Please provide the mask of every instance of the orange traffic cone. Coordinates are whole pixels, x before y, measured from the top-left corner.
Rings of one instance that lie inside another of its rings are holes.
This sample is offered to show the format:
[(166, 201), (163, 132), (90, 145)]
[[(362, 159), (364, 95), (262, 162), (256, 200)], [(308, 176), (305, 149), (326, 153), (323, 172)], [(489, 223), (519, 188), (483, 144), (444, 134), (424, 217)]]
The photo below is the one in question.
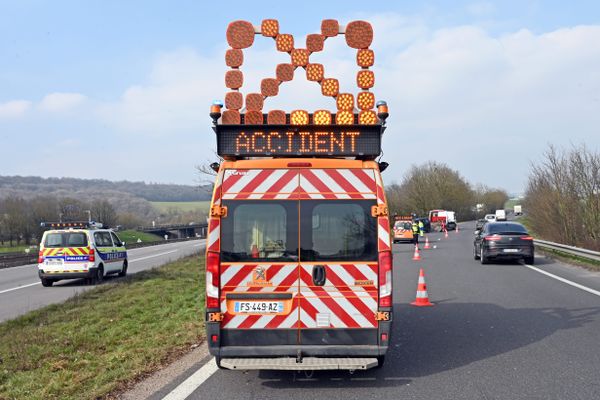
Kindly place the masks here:
[(427, 306), (433, 306), (434, 304), (429, 301), (427, 290), (427, 285), (426, 287), (424, 272), (421, 267), (419, 276), (416, 296), (416, 300), (410, 304), (414, 306), (420, 306), (418, 307)]
[(421, 259), (418, 247), (418, 245), (415, 245), (415, 249), (414, 254), (412, 260), (416, 261), (420, 261)]
[(444, 237), (447, 238), (448, 238), (448, 232), (446, 229), (445, 232)]
[(458, 224), (456, 224), (455, 233), (459, 233), (459, 228)]
[(428, 237), (426, 236), (424, 249), (430, 249), (430, 245), (428, 239)]
[(251, 257), (254, 258), (259, 258), (259, 254), (257, 246), (254, 244), (253, 243), (251, 250)]

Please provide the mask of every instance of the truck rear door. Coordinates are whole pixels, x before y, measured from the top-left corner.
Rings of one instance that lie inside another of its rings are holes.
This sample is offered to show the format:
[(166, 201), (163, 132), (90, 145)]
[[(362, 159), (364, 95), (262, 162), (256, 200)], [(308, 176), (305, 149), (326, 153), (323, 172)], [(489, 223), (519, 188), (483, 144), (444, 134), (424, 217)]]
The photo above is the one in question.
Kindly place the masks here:
[(225, 170), (221, 191), (222, 205), (227, 207), (227, 217), (221, 219), (220, 257), (220, 286), (221, 308), (224, 318), (221, 324), (221, 346), (253, 346), (296, 345), (298, 341), (299, 312), (298, 223), (299, 207), (297, 190), (298, 182), (298, 171), (284, 169)]
[(307, 169), (300, 172), (300, 301), (299, 342), (303, 345), (377, 345), (377, 322), (375, 318), (378, 305), (378, 220), (371, 215), (371, 207), (377, 204), (374, 171), (367, 169)]

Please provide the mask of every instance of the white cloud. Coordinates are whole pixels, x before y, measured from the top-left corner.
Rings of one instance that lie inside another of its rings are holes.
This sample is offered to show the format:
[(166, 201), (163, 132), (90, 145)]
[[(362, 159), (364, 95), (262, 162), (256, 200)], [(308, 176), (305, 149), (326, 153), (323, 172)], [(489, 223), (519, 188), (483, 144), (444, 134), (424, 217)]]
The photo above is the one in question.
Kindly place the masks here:
[[(390, 102), (391, 114), (389, 131), (396, 136), (386, 138), (390, 148), (397, 148), (405, 144), (410, 148), (426, 149), (422, 155), (407, 154), (401, 167), (431, 159), (443, 161), (460, 170), (471, 180), (516, 190), (523, 186), (529, 169), (529, 163), (539, 157), (548, 142), (562, 145), (583, 142), (600, 148), (600, 136), (597, 132), (600, 121), (600, 70), (600, 48), (589, 44), (600, 42), (600, 26), (579, 26), (537, 35), (525, 29), (496, 38), (476, 27), (466, 26), (436, 31), (397, 54), (392, 60), (376, 72), (380, 78), (376, 93)], [(399, 175), (401, 168), (390, 168)]]
[(129, 87), (116, 102), (103, 104), (97, 109), (101, 119), (120, 131), (169, 135), (179, 130), (197, 129), (208, 121), (208, 108), (214, 97), (218, 98), (222, 91), (223, 80), (220, 65), (216, 60), (203, 58), (196, 52), (190, 49), (180, 49), (173, 52), (161, 54), (156, 61), (147, 82)]
[(26, 112), (30, 109), (32, 104), (30, 101), (22, 100), (14, 100), (3, 103), (0, 103), (0, 118), (16, 118), (24, 116)]
[(77, 107), (83, 103), (88, 97), (78, 93), (63, 93), (57, 92), (46, 95), (39, 104), (39, 108), (44, 111), (51, 112), (64, 112), (69, 111)]
[[(386, 181), (399, 181), (410, 164), (433, 160), (445, 162), (473, 181), (520, 191), (525, 182), (530, 162), (542, 153), (547, 143), (562, 145), (584, 142), (593, 148), (600, 148), (600, 136), (597, 131), (600, 121), (600, 47), (592, 44), (600, 42), (600, 26), (579, 26), (538, 34), (523, 30), (496, 37), (480, 27), (468, 25), (432, 31), (422, 18), (387, 13), (360, 17), (372, 21), (375, 30), (376, 72), (375, 97), (389, 101), (391, 115), (384, 139), (386, 157), (393, 162), (385, 175)], [(210, 158), (215, 145), (209, 126), (208, 108), (213, 99), (222, 99), (227, 91), (224, 85), (225, 63), (225, 44), (215, 56), (205, 56), (189, 47), (158, 55), (147, 78), (128, 88), (113, 102), (92, 105), (100, 126), (122, 133), (150, 134), (156, 137), (145, 142), (145, 154), (138, 156), (131, 148), (129, 160), (143, 165), (149, 152), (163, 153), (172, 160), (179, 159), (194, 163)], [(335, 109), (334, 100), (322, 98), (318, 85), (305, 81), (303, 69), (297, 69), (295, 81), (280, 85), (280, 96), (265, 101), (265, 109)], [(261, 78), (274, 76), (276, 63), (289, 62), (289, 56), (275, 51), (273, 42), (258, 36), (254, 47), (245, 52), (243, 94), (259, 91)], [(324, 63), (327, 76), (340, 78), (342, 91), (355, 92), (355, 51), (346, 47), (343, 37), (327, 39), (324, 53), (311, 55), (311, 61)], [(86, 98), (79, 94), (55, 93), (45, 97), (39, 108), (49, 110), (64, 110), (82, 103)], [(0, 104), (0, 116), (23, 113), (32, 105), (27, 102)], [(165, 141), (189, 140), (190, 136), (202, 144), (188, 142), (167, 147)], [(182, 167), (174, 162), (172, 175), (175, 181)], [(125, 165), (114, 165), (118, 171), (128, 170)], [(164, 166), (164, 175), (170, 166)]]
[[(393, 180), (399, 180), (408, 165), (431, 159), (446, 162), (463, 173), (472, 181), (513, 189), (523, 187), (530, 161), (543, 151), (546, 143), (568, 144), (569, 140), (598, 144), (597, 128), (600, 124), (600, 71), (600, 48), (589, 44), (600, 42), (600, 26), (579, 26), (536, 35), (526, 29), (495, 38), (478, 26), (464, 26), (431, 31), (421, 19), (392, 14), (365, 17), (374, 24), (376, 59), (376, 97), (388, 101), (392, 114), (384, 142), (388, 156), (395, 149), (406, 149), (401, 157), (392, 156), (395, 161), (387, 174)], [(208, 129), (207, 109), (212, 99), (225, 97), (223, 51), (207, 59), (191, 49), (180, 49), (158, 57), (147, 82), (128, 88), (117, 102), (103, 106), (101, 115), (121, 130), (169, 135), (192, 129), (201, 132)], [(289, 111), (298, 107), (312, 110), (324, 107), (334, 109), (334, 101), (321, 97), (318, 85), (305, 81), (303, 69), (297, 69), (295, 81), (280, 85), (280, 96), (265, 101), (265, 110), (280, 108)], [(343, 37), (327, 39), (324, 52), (312, 55), (311, 60), (325, 64), (326, 75), (340, 78), (342, 91), (355, 92), (354, 82), (356, 71), (354, 51), (346, 47)], [(257, 40), (256, 46), (245, 52), (243, 93), (258, 92), (261, 78), (274, 76), (275, 64), (289, 61), (289, 56), (275, 51), (271, 43)], [(480, 167), (484, 162), (505, 165), (510, 161), (506, 171)], [(489, 13), (493, 11), (483, 3), (477, 3), (472, 10)], [(214, 144), (197, 150), (209, 157)]]

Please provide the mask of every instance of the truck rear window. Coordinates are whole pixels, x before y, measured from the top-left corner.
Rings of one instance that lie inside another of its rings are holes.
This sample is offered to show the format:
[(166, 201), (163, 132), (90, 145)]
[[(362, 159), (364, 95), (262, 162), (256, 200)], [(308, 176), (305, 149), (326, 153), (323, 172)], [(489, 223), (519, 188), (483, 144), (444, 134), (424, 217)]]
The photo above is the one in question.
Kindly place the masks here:
[(229, 217), (222, 219), (221, 242), (221, 261), (290, 261), (297, 260), (298, 236), (298, 217), (297, 202), (281, 201), (232, 201), (227, 203)]
[(302, 261), (372, 261), (377, 260), (378, 253), (377, 246), (377, 219), (371, 216), (371, 206), (375, 205), (375, 201), (365, 200), (330, 200), (324, 201), (318, 200), (300, 201), (301, 227), (301, 252), (300, 257)]
[(44, 247), (50, 248), (71, 247), (85, 247), (88, 245), (87, 236), (84, 232), (58, 232), (56, 233), (51, 233), (47, 234), (44, 243)]

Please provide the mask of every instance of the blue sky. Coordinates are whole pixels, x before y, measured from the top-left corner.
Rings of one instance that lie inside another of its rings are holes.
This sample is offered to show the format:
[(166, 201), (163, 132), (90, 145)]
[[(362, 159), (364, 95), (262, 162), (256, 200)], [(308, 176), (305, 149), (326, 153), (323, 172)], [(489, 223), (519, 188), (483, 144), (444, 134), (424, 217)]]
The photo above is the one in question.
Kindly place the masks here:
[[(600, 147), (600, 1), (565, 1), (311, 2), (228, 2), (220, 8), (196, 1), (147, 2), (87, 1), (0, 1), (0, 175), (30, 175), (139, 180), (193, 184), (200, 179), (193, 167), (213, 157), (214, 142), (207, 113), (211, 99), (223, 97), (225, 30), (229, 21), (243, 19), (258, 25), (263, 18), (279, 18), (281, 30), (299, 37), (318, 32), (322, 18), (336, 18), (343, 24), (359, 18), (371, 21), (375, 29), (376, 77), (375, 96), (389, 100), (392, 115), (383, 149), (391, 164), (383, 179), (400, 182), (404, 171), (412, 164), (434, 159), (459, 170), (469, 181), (522, 192), (530, 163), (538, 160), (549, 142), (562, 146), (583, 143), (596, 150)], [(272, 43), (259, 39), (248, 53), (247, 85), (249, 90), (272, 71), (275, 63), (286, 61), (272, 51)], [(338, 44), (320, 59), (340, 75), (353, 77), (353, 54)], [(305, 82), (293, 83), (273, 107), (312, 106), (323, 99), (296, 95), (307, 89)], [(487, 162), (499, 166), (508, 163), (508, 168), (481, 167)]]

